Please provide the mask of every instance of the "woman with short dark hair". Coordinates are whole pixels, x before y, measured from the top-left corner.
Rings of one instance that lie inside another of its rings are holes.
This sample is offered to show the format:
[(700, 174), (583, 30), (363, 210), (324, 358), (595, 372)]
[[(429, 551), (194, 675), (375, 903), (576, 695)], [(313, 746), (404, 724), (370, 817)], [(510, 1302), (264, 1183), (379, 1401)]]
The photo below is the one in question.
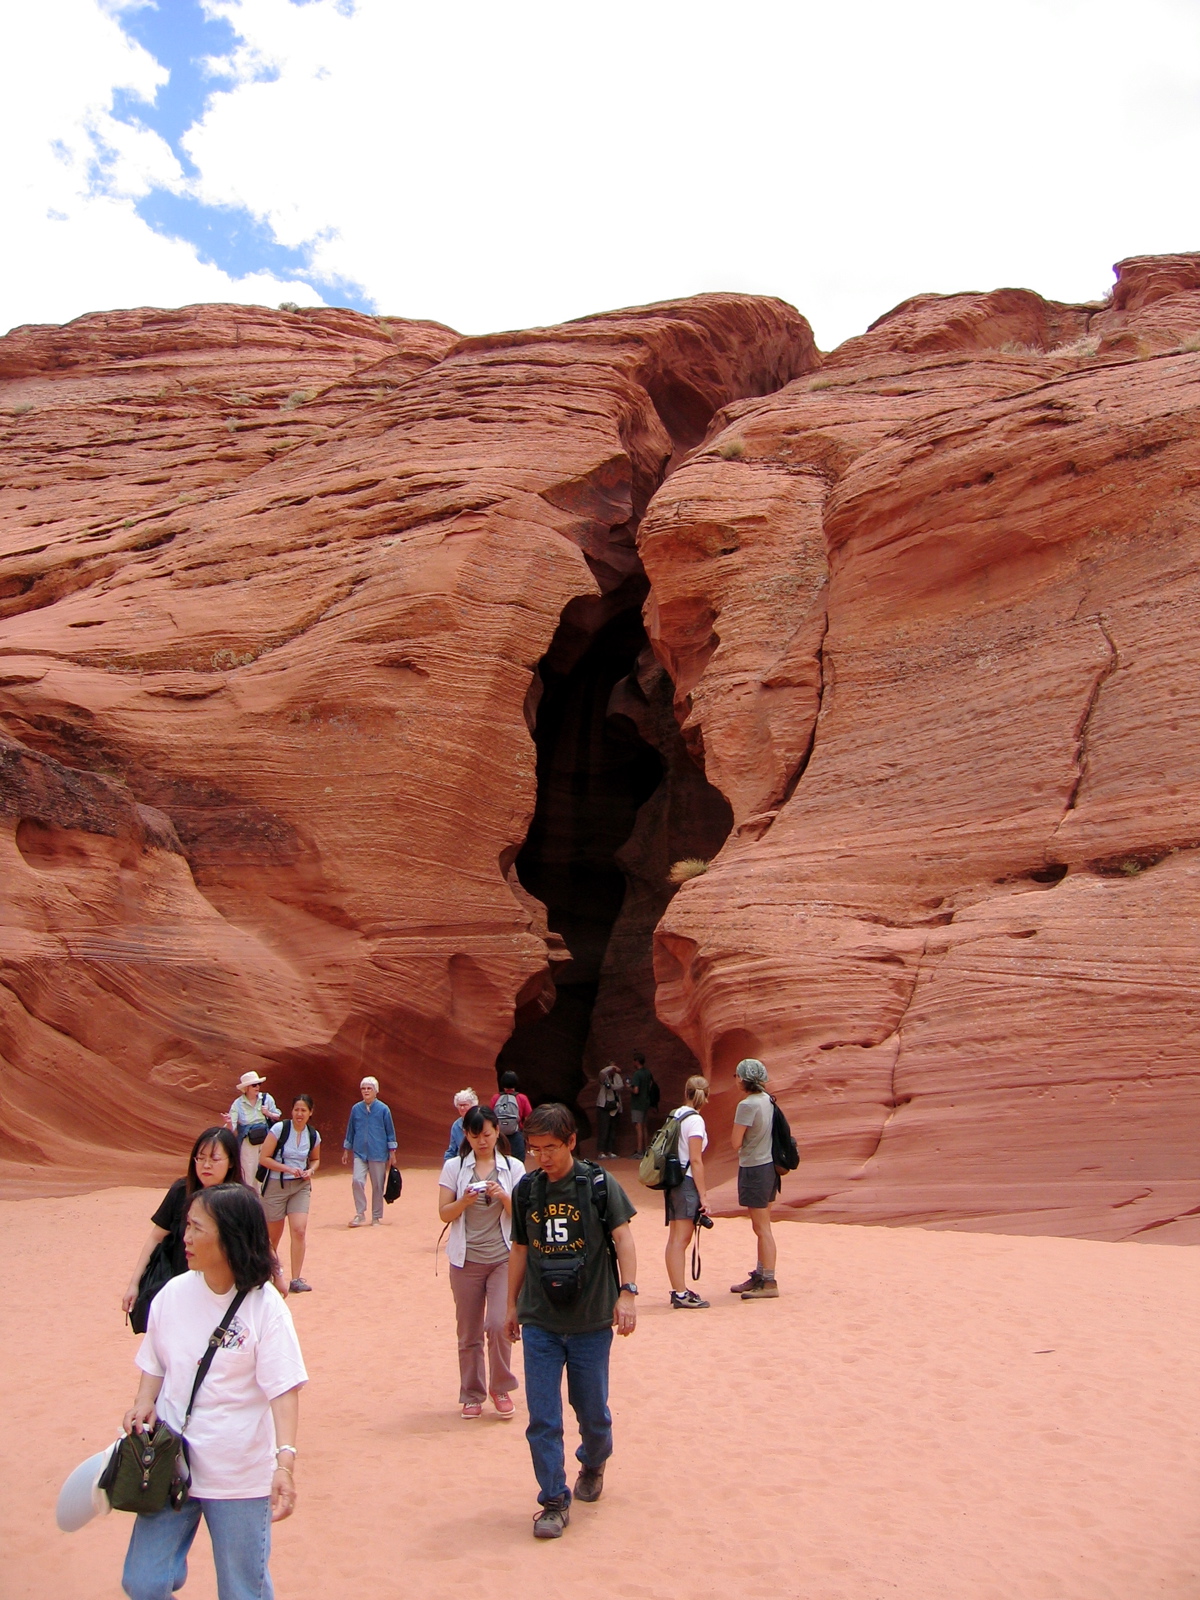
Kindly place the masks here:
[(527, 1096), (520, 1091), (518, 1078), (515, 1072), (507, 1070), (498, 1077), (499, 1091), (491, 1100), (491, 1108), (496, 1111), (501, 1133), (507, 1138), (509, 1151), (515, 1159), (523, 1162), (525, 1153), (524, 1125), (533, 1108)]
[(185, 1176), (172, 1184), (151, 1219), (152, 1226), (143, 1244), (122, 1300), (122, 1309), (127, 1315), (132, 1312), (138, 1297), (141, 1280), (156, 1248), (162, 1246), (169, 1259), (171, 1274), (177, 1275), (188, 1270), (182, 1241), (188, 1201), (197, 1190), (228, 1182), (243, 1183), (236, 1138), (228, 1128), (214, 1126), (206, 1129), (197, 1137), (191, 1151)]
[(745, 1300), (776, 1298), (779, 1294), (775, 1273), (777, 1250), (772, 1231), (770, 1207), (781, 1185), (772, 1155), (773, 1102), (766, 1090), (768, 1075), (765, 1065), (757, 1058), (744, 1058), (734, 1070), (743, 1097), (735, 1110), (730, 1142), (738, 1155), (738, 1201), (749, 1213), (757, 1245), (757, 1263), (745, 1281), (730, 1288)]
[[(504, 1329), (511, 1226), (512, 1193), (526, 1170), (520, 1161), (508, 1155), (496, 1112), (490, 1106), (469, 1108), (463, 1119), (464, 1140), (460, 1155), (446, 1162), (439, 1177), (439, 1216), (450, 1228), (447, 1250), (451, 1286), (456, 1308), (461, 1416), (469, 1420), (481, 1417), (483, 1401), (489, 1393), (498, 1416), (510, 1420), (516, 1411), (511, 1395), (518, 1385), (511, 1367), (511, 1342)], [(485, 1339), (489, 1370), (485, 1372)]]
[(130, 1600), (167, 1600), (186, 1578), (186, 1558), (203, 1515), (212, 1541), (219, 1600), (272, 1600), (274, 1591), (268, 1568), (271, 1522), (289, 1516), (295, 1508), (294, 1471), (300, 1388), (308, 1379), (289, 1311), (271, 1282), (273, 1263), (264, 1214), (256, 1193), (236, 1182), (196, 1190), (189, 1203), (183, 1243), (190, 1270), (166, 1284), (151, 1306), (147, 1332), (136, 1359), (142, 1375), (135, 1401), (122, 1422), (126, 1433), (152, 1431), (159, 1419), (181, 1433), (200, 1359), (222, 1322), (226, 1329), (194, 1402), (186, 1435), (191, 1478), (189, 1497), (182, 1506), (136, 1517), (124, 1568), (123, 1587)]

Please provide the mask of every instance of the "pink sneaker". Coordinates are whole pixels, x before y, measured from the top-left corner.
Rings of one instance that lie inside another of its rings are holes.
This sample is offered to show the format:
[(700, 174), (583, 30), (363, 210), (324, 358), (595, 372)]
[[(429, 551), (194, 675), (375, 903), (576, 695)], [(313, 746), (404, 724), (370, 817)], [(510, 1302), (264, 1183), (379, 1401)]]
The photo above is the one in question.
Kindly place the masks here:
[(512, 1419), (515, 1413), (515, 1405), (510, 1395), (504, 1394), (493, 1394), (491, 1398), (498, 1416), (507, 1420)]
[(476, 1419), (481, 1417), (482, 1413), (482, 1404), (478, 1402), (469, 1402), (462, 1405), (461, 1415), (464, 1420)]

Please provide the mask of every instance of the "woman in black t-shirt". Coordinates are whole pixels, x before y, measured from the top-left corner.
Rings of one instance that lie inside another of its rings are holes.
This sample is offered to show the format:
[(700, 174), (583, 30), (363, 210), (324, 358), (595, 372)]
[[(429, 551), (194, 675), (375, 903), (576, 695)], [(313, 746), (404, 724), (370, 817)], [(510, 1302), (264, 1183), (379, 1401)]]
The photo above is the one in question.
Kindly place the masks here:
[(122, 1309), (127, 1315), (132, 1309), (138, 1295), (140, 1281), (155, 1249), (163, 1240), (171, 1239), (170, 1256), (174, 1276), (188, 1270), (183, 1248), (183, 1231), (188, 1201), (198, 1188), (209, 1188), (224, 1182), (241, 1183), (242, 1179), (236, 1138), (226, 1127), (210, 1127), (202, 1132), (193, 1145), (185, 1177), (175, 1180), (152, 1217), (152, 1226), (141, 1250), (122, 1300)]

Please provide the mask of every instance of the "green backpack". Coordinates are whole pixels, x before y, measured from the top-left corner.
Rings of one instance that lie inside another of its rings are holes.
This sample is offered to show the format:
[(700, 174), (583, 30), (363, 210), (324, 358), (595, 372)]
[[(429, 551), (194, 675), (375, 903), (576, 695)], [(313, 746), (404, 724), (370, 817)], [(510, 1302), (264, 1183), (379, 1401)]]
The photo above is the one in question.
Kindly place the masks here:
[(640, 1161), (638, 1177), (643, 1185), (653, 1190), (667, 1190), (677, 1187), (683, 1182), (684, 1173), (677, 1153), (682, 1122), (692, 1111), (693, 1107), (684, 1107), (668, 1116)]

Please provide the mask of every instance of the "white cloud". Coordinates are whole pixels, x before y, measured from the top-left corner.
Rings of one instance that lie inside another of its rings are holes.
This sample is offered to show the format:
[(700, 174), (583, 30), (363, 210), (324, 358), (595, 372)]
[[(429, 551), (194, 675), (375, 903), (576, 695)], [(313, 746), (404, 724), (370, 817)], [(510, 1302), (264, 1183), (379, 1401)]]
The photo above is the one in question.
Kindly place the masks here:
[[(1113, 260), (1130, 253), (1200, 247), (1194, 172), (1200, 163), (1200, 12), (1186, 0), (1144, 0), (1133, 14), (1124, 0), (908, 0), (766, 0), (738, 11), (712, 0), (447, 1), (438, 7), (360, 0), (352, 15), (331, 0), (213, 0), (245, 41), (241, 62), (272, 61), (277, 79), (244, 81), (217, 97), (186, 141), (206, 201), (248, 206), (293, 247), (317, 236), (316, 269), (361, 283), (385, 311), (441, 319), (470, 332), (552, 320), (722, 286), (778, 294), (800, 306), (828, 347), (912, 292), (1024, 284), (1065, 299), (1103, 294)], [(5, 305), (23, 320), (25, 301), (52, 293), (71, 305), (244, 296), (185, 247), (155, 238), (120, 199), (63, 202), (62, 190), (79, 181), (80, 132), (119, 81), (152, 92), (154, 70), (89, 0), (68, 4), (95, 45), (71, 44), (68, 79), (37, 123), (40, 139), (65, 138), (75, 164), (51, 174), (44, 159), (26, 172), (33, 272), (5, 272)], [(113, 181), (128, 195), (138, 181), (170, 182), (165, 151), (134, 140), (122, 146)], [(116, 256), (102, 266), (61, 239), (106, 239)], [(268, 298), (315, 298), (273, 280)], [(46, 206), (67, 211), (69, 223), (46, 223)]]

